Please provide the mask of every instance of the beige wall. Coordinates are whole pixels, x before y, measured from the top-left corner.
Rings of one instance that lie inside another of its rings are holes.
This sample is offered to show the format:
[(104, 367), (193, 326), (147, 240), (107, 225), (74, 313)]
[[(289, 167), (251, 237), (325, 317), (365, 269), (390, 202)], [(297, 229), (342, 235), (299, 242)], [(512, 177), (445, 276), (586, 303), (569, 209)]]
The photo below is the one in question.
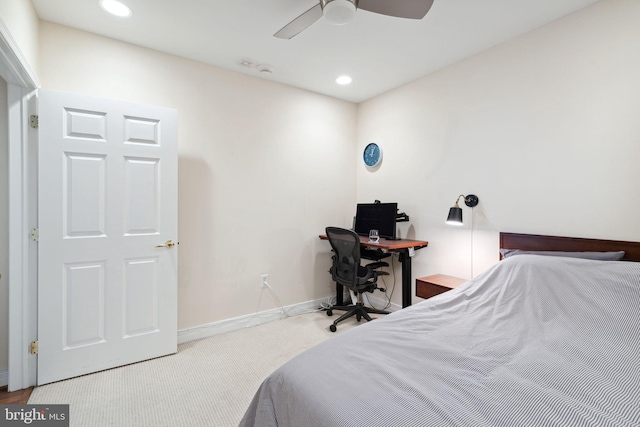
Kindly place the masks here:
[(40, 30), (40, 79), (44, 88), (177, 108), (179, 120), (179, 329), (278, 307), (273, 298), (260, 285), (259, 275), (269, 273), (271, 286), (285, 305), (331, 296), (328, 243), (319, 241), (318, 236), (329, 223), (349, 224), (355, 200), (356, 105), (226, 70), (82, 32), (43, 21)]
[[(639, 29), (640, 3), (634, 0), (604, 0), (582, 11), (357, 106), (325, 97), (48, 23), (41, 23), (39, 40), (38, 75), (45, 88), (168, 106), (179, 110), (180, 329), (272, 308), (276, 303), (258, 287), (259, 274), (267, 273), (284, 304), (298, 303), (332, 294), (328, 273), (328, 247), (316, 237), (326, 224), (349, 225), (355, 201), (397, 201), (412, 220), (399, 226), (402, 235), (430, 240), (430, 247), (417, 252), (414, 262), (414, 277), (437, 272), (471, 277), (471, 240), (473, 236), (474, 275), (496, 262), (498, 231), (508, 231), (640, 240), (640, 223), (635, 219), (640, 203), (633, 197), (640, 153), (640, 85)], [(474, 234), (470, 233), (471, 211), (464, 207), (465, 227), (456, 229), (443, 226), (447, 211), (459, 193), (476, 193), (482, 202), (474, 211)], [(372, 173), (361, 165), (360, 152), (370, 140), (382, 144), (385, 157), (381, 168)], [(27, 52), (35, 44), (13, 23), (10, 28)], [(1, 2), (0, 17), (5, 20), (7, 2)], [(0, 306), (0, 322), (7, 311)]]
[(640, 80), (640, 2), (633, 0), (607, 0), (360, 105), (358, 113), (358, 151), (373, 140), (381, 144), (385, 153), (382, 167), (373, 174), (358, 166), (358, 200), (397, 200), (412, 219), (408, 234), (431, 241), (430, 246), (415, 255), (414, 276), (439, 273), (471, 277), (471, 210), (463, 205), (464, 228), (445, 226), (445, 216), (459, 194), (476, 194), (481, 200), (474, 217), (473, 249), (474, 275), (497, 262), (498, 231), (505, 231), (640, 241), (640, 198), (634, 197), (640, 174)]
[(30, 0), (0, 0), (0, 24), (4, 24), (11, 34), (22, 54), (35, 73), (38, 73), (38, 38), (39, 20)]

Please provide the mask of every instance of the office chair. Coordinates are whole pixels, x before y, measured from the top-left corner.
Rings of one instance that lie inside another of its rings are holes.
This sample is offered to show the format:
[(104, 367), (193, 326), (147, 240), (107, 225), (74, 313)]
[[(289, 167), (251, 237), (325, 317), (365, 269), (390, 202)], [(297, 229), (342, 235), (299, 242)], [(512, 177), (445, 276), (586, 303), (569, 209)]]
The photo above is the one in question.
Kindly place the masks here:
[(360, 264), (361, 257), (360, 250), (360, 238), (354, 231), (335, 227), (326, 227), (326, 234), (334, 252), (332, 259), (332, 266), (330, 270), (333, 280), (354, 292), (358, 296), (355, 305), (333, 306), (327, 310), (327, 315), (332, 316), (334, 310), (345, 310), (346, 312), (333, 322), (329, 330), (336, 332), (338, 323), (355, 315), (358, 322), (364, 317), (368, 322), (372, 320), (368, 313), (381, 314), (389, 314), (389, 312), (364, 306), (362, 298), (363, 292), (373, 292), (377, 288), (377, 276), (389, 273), (377, 271), (378, 268), (388, 266), (387, 262), (379, 261), (364, 265)]

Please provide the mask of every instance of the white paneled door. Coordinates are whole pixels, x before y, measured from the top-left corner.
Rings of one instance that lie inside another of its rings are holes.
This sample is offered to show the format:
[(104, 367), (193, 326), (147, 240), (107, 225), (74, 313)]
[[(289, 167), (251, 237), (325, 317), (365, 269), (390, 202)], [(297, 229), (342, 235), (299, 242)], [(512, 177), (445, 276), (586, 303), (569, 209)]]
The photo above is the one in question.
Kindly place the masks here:
[(173, 353), (177, 350), (177, 218), (177, 112), (172, 109), (90, 97), (69, 93), (39, 90), (39, 147), (38, 340), (39, 344), (37, 383), (43, 384)]

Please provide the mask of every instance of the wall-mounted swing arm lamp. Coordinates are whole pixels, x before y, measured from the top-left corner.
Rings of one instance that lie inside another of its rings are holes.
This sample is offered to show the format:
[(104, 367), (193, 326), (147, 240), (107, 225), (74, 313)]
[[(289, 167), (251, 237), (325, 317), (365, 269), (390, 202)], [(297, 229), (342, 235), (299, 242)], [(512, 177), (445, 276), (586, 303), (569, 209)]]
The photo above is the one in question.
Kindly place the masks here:
[(458, 196), (454, 206), (450, 208), (448, 216), (446, 223), (452, 225), (456, 225), (460, 226), (463, 225), (462, 210), (459, 206), (459, 201), (462, 197), (466, 205), (472, 208), (478, 204), (479, 200), (476, 195), (471, 194), (466, 196), (462, 195)]

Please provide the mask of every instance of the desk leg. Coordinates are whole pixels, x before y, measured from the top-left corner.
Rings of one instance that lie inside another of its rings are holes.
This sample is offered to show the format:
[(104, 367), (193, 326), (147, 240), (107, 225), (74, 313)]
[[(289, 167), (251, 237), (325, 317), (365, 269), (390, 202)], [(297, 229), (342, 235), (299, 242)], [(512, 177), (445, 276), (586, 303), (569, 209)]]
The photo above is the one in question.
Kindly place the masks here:
[(399, 256), (399, 260), (401, 264), (402, 286), (402, 307), (404, 308), (410, 306), (412, 303), (411, 280), (412, 276), (411, 262), (411, 258), (408, 253), (407, 249), (400, 251)]

